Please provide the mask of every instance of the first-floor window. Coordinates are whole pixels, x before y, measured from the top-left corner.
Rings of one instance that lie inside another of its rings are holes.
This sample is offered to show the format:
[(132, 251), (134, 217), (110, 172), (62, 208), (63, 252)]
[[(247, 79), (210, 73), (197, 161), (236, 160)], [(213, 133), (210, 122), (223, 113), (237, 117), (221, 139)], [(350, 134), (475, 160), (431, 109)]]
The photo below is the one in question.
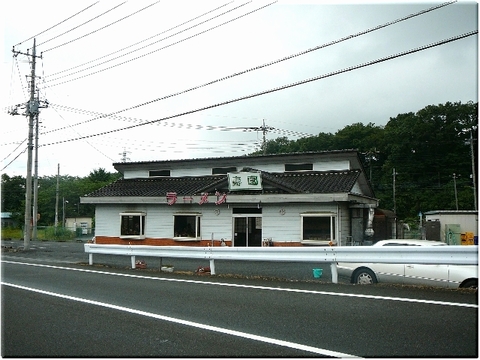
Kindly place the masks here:
[(144, 238), (145, 232), (145, 221), (146, 213), (121, 213), (121, 237), (127, 237)]
[(336, 234), (335, 223), (336, 217), (332, 215), (326, 214), (302, 214), (302, 240), (314, 240), (335, 241), (335, 232)]
[(201, 236), (200, 229), (200, 220), (201, 216), (198, 214), (175, 214), (174, 217), (174, 237), (179, 237), (198, 238)]

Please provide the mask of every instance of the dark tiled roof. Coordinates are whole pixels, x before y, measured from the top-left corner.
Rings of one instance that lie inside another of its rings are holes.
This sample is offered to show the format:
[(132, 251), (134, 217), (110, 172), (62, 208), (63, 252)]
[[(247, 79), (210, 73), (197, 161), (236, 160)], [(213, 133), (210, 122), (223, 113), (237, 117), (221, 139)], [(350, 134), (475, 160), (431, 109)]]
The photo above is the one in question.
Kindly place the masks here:
[(350, 170), (346, 171), (336, 171), (320, 172), (316, 171), (306, 172), (276, 173), (264, 174), (264, 178), (268, 179), (279, 184), (292, 189), (297, 193), (346, 193), (351, 191), (360, 174), (360, 170)]
[[(178, 196), (197, 195), (207, 191), (211, 192), (217, 189), (226, 191), (228, 186), (227, 181), (227, 175), (214, 175), (210, 176), (190, 177), (169, 177), (126, 179), (121, 179), (87, 195), (87, 197), (104, 197), (133, 196), (144, 197), (165, 196), (167, 192), (176, 192)], [(346, 171), (332, 171), (322, 172), (314, 171), (308, 172), (274, 173), (261, 172), (265, 192), (274, 193), (347, 193), (351, 191), (360, 174), (361, 170), (350, 170)]]
[(180, 196), (200, 194), (205, 189), (214, 186), (218, 183), (227, 181), (227, 175), (219, 175), (217, 176), (187, 177), (181, 177), (177, 178), (173, 177), (144, 178), (132, 179), (121, 179), (87, 195), (87, 197), (106, 197), (129, 196), (148, 197), (165, 196), (167, 192), (175, 192)]

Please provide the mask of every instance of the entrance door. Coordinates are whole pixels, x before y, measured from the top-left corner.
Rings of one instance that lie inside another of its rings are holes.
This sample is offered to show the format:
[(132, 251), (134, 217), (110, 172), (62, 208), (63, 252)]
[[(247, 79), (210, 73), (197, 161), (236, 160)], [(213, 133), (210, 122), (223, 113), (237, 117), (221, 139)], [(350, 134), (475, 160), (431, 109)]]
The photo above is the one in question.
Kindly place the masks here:
[(246, 247), (261, 246), (262, 232), (262, 218), (258, 216), (239, 216), (234, 218), (234, 233), (233, 240), (234, 238), (233, 246), (238, 247)]

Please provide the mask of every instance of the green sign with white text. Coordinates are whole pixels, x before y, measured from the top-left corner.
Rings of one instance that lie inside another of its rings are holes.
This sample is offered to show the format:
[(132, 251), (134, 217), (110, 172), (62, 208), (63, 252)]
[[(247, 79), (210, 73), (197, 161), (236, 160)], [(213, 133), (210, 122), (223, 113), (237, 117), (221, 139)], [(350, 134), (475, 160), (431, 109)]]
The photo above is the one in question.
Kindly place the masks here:
[(239, 173), (228, 173), (228, 182), (230, 191), (245, 190), (262, 190), (261, 177), (261, 173), (247, 172), (241, 172)]

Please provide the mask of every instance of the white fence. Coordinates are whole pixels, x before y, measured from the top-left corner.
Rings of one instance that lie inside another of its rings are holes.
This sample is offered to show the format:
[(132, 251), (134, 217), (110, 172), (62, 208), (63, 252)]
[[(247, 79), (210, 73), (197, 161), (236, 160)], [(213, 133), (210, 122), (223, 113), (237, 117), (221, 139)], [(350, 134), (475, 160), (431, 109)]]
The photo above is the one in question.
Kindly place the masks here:
[(330, 263), (333, 283), (338, 283), (337, 262), (391, 263), (463, 265), (478, 265), (478, 246), (423, 246), (387, 247), (258, 247), (200, 247), (178, 246), (115, 245), (85, 244), (85, 252), (89, 254), (89, 264), (93, 265), (93, 254), (105, 254), (130, 256), (132, 268), (135, 268), (135, 256), (156, 257), (201, 259), (210, 260), (211, 275), (215, 275), (215, 260), (270, 261), (275, 262), (295, 262)]

